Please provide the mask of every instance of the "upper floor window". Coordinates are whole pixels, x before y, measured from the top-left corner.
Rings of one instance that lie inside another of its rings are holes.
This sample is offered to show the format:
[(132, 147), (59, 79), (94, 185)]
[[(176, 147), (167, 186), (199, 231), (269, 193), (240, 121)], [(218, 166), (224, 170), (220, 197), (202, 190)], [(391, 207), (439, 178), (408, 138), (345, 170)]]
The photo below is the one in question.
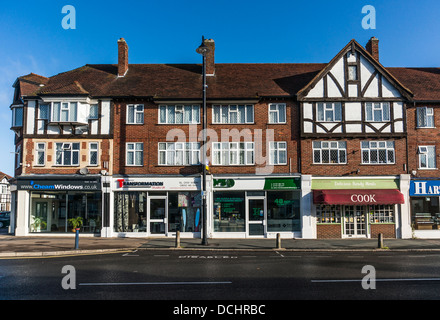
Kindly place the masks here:
[(23, 107), (13, 107), (12, 112), (12, 126), (15, 127), (21, 127), (23, 124)]
[(44, 166), (45, 164), (45, 143), (43, 142), (41, 143), (36, 143), (36, 165), (40, 166)]
[(435, 169), (436, 167), (436, 150), (435, 146), (419, 146), (418, 148), (419, 160), (419, 169)]
[(144, 122), (144, 105), (127, 105), (127, 114), (126, 123), (129, 124), (143, 124)]
[(129, 166), (142, 166), (143, 164), (143, 143), (126, 143), (126, 165)]
[(434, 126), (434, 109), (431, 107), (417, 107), (417, 127), (420, 128), (425, 128), (425, 127), (429, 128), (433, 128)]
[(213, 156), (212, 161), (213, 165), (254, 165), (254, 142), (224, 142), (226, 143), (214, 142), (213, 145)]
[(394, 141), (361, 141), (362, 163), (365, 164), (395, 164), (395, 156)]
[(55, 122), (76, 122), (77, 120), (77, 115), (78, 103), (76, 102), (53, 102), (52, 105), (52, 121)]
[(274, 104), (269, 104), (269, 123), (285, 123), (286, 121), (286, 105), (282, 103), (277, 104), (273, 103)]
[(317, 121), (327, 122), (331, 122), (342, 121), (342, 107), (341, 103), (337, 102), (333, 103), (317, 103)]
[(366, 110), (366, 121), (380, 122), (389, 121), (390, 121), (390, 104), (387, 102), (379, 103), (375, 103), (367, 102), (365, 106)]
[(348, 80), (354, 81), (358, 80), (358, 78), (357, 65), (349, 65), (348, 68)]
[(346, 163), (346, 141), (313, 141), (313, 163), (318, 164), (337, 164)]
[(213, 105), (213, 123), (230, 124), (254, 123), (254, 105)]
[(285, 142), (270, 142), (269, 147), (269, 164), (274, 165), (283, 165), (287, 164), (287, 143)]
[(89, 165), (95, 166), (98, 165), (98, 142), (90, 142), (89, 145)]
[(78, 166), (79, 164), (80, 143), (56, 143), (56, 158), (55, 165), (74, 166)]
[(200, 157), (200, 143), (167, 142), (169, 143), (161, 142), (158, 147), (159, 147), (159, 165), (195, 165), (200, 163), (199, 159)]
[(164, 124), (195, 124), (200, 123), (200, 105), (159, 105), (159, 123)]
[(90, 104), (89, 111), (89, 119), (98, 119), (98, 112), (99, 114), (98, 109), (98, 104), (92, 104), (91, 106)]
[(40, 104), (39, 107), (39, 111), (38, 118), (42, 120), (49, 120), (50, 118), (50, 105), (48, 104)]

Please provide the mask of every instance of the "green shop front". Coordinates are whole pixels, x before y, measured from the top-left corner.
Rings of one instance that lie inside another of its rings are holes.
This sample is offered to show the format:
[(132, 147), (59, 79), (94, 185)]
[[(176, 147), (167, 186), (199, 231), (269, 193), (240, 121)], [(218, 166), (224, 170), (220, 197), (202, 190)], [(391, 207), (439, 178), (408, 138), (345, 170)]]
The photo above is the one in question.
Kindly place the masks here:
[(301, 232), (300, 213), (301, 191), (301, 181), (299, 177), (270, 177), (248, 176), (235, 177), (213, 176), (213, 186), (212, 206), (213, 210), (211, 228), (211, 237), (216, 238), (274, 238), (279, 232), (282, 238), (291, 238), (300, 236)]
[(312, 178), (313, 208), (316, 218), (316, 238), (375, 238), (380, 233), (389, 238), (396, 238), (401, 224), (400, 214), (405, 201), (404, 196), (399, 187), (400, 179), (396, 177), (388, 178), (375, 178), (363, 177), (359, 178)]

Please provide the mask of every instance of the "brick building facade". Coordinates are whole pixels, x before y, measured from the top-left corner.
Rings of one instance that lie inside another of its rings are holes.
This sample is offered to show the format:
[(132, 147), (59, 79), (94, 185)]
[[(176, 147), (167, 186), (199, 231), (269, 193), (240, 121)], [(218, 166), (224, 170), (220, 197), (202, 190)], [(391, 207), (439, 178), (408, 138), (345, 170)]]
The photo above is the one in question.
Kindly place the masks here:
[[(219, 64), (214, 61), (215, 43), (210, 39), (203, 42), (210, 50), (206, 58), (207, 104), (207, 163), (209, 171), (206, 182), (207, 228), (209, 237), (275, 237), (278, 232), (284, 237), (323, 238), (358, 237), (376, 237), (379, 232), (388, 237), (411, 237), (415, 214), (409, 195), (413, 180), (437, 177), (437, 108), (440, 97), (436, 96), (440, 78), (434, 69), (386, 68), (380, 64), (378, 39), (372, 37), (365, 48), (352, 39), (329, 63), (303, 64)], [(201, 237), (202, 181), (202, 87), (202, 66), (198, 64), (129, 64), (128, 46), (124, 39), (118, 39), (118, 65), (88, 65), (48, 78), (32, 74), (19, 77), (15, 83), (12, 130), (16, 133), (16, 162), (14, 199), (19, 200), (13, 211), (18, 220), (13, 228), (18, 235), (70, 232), (69, 220), (79, 215), (83, 218), (85, 234), (100, 233), (103, 237), (124, 236), (174, 236), (177, 230), (187, 237)], [(380, 193), (389, 197), (381, 201)]]

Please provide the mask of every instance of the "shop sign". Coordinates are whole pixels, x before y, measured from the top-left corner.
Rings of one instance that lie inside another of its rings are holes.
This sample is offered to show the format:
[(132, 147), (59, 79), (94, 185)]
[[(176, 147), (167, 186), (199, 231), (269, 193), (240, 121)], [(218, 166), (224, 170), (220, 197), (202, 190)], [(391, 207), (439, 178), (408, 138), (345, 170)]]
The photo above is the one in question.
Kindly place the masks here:
[(226, 179), (214, 179), (213, 184), (214, 188), (223, 189), (250, 190), (296, 190), (300, 189), (301, 183), (300, 178), (279, 178), (245, 179), (232, 179), (228, 178)]
[(70, 179), (66, 178), (62, 180), (49, 179), (47, 180), (40, 180), (36, 179), (28, 180), (17, 180), (17, 190), (42, 191), (96, 191), (101, 190), (101, 185), (99, 179), (86, 179), (88, 180)]
[(286, 178), (265, 178), (264, 190), (293, 190), (300, 189), (300, 179)]
[(115, 179), (117, 189), (129, 189), (133, 188), (141, 189), (164, 190), (200, 190), (200, 179), (163, 179), (159, 180), (145, 179), (121, 178), (119, 179)]
[(410, 182), (410, 196), (440, 196), (440, 180), (415, 180)]
[(312, 179), (312, 190), (318, 190), (351, 189), (399, 189), (399, 179)]

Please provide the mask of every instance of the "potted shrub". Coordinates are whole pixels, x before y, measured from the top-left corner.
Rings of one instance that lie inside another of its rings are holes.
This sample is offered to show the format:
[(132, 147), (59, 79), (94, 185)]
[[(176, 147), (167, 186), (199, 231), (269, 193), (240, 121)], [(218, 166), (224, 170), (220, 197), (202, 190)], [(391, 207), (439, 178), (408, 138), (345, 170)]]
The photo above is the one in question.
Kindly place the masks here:
[(68, 221), (71, 226), (73, 227), (72, 231), (75, 232), (77, 228), (78, 230), (83, 224), (83, 218), (78, 216), (77, 217), (69, 219)]
[(32, 225), (34, 233), (35, 232), (40, 232), (41, 230), (45, 230), (47, 227), (47, 223), (40, 217), (34, 217), (34, 221)]

